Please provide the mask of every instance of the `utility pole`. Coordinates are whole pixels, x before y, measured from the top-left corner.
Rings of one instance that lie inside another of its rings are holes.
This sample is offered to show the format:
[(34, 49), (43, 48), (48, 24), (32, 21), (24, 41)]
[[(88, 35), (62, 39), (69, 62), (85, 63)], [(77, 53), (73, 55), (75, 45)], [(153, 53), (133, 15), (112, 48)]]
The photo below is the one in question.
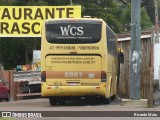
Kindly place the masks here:
[(72, 7), (73, 3), (72, 0), (70, 0), (70, 4)]
[(155, 39), (155, 43), (159, 43), (159, 26), (158, 13), (157, 0), (154, 0), (155, 8), (155, 35), (156, 33)]
[[(159, 90), (160, 88), (160, 68), (159, 57), (158, 57), (160, 53), (160, 51), (158, 50), (160, 47), (159, 32), (159, 24), (158, 11), (157, 0), (154, 0), (155, 8), (155, 28), (154, 32), (155, 30), (154, 39), (155, 40), (153, 45), (154, 51), (153, 50), (154, 54), (154, 62), (153, 60), (154, 66), (154, 71), (155, 69), (154, 74), (154, 79), (157, 79), (158, 77), (159, 81)], [(159, 73), (156, 73), (157, 72)]]
[(131, 59), (130, 64), (131, 62), (130, 67), (130, 99), (133, 100), (139, 100), (140, 98), (140, 69), (141, 53), (141, 40), (139, 39), (141, 39), (140, 35), (141, 37), (140, 26), (140, 0), (131, 0)]

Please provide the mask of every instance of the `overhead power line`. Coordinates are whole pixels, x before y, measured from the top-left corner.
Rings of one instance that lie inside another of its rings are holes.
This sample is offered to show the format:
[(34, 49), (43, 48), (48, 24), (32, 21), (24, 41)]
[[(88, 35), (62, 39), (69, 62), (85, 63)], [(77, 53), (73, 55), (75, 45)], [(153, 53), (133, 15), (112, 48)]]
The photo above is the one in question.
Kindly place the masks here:
[(126, 5), (130, 5), (129, 4), (127, 1), (123, 0), (118, 0), (121, 2)]

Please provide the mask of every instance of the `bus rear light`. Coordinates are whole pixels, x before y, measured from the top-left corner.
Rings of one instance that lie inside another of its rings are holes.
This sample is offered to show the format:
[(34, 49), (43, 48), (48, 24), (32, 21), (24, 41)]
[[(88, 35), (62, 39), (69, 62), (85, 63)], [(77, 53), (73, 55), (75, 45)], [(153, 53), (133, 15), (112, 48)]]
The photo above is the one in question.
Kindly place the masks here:
[(47, 87), (47, 89), (51, 89), (51, 87)]
[(46, 71), (42, 71), (41, 74), (41, 80), (42, 82), (46, 82)]
[(101, 71), (101, 82), (106, 82), (107, 80), (107, 75), (105, 71)]
[(96, 88), (96, 89), (100, 89), (100, 86), (99, 86), (97, 87)]

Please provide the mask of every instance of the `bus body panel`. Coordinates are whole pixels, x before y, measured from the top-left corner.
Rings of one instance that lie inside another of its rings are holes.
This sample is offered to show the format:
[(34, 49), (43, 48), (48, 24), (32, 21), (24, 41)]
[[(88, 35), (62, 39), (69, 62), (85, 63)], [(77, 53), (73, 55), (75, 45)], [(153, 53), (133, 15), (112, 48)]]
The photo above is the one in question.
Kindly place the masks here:
[(63, 86), (95, 86), (100, 84), (101, 80), (101, 58), (100, 56), (92, 55), (48, 55), (46, 58), (46, 81), (47, 85), (52, 86), (56, 85)]
[[(41, 60), (42, 71), (46, 71), (46, 82), (42, 81), (41, 88), (41, 92), (43, 97), (62, 96), (102, 96), (108, 98), (112, 96), (117, 94), (117, 59), (116, 52), (113, 56), (110, 52), (109, 54), (108, 43), (108, 31), (106, 23), (100, 19), (80, 18), (75, 20), (74, 18), (72, 19), (62, 19), (67, 21), (69, 20), (71, 24), (73, 20), (74, 21), (79, 21), (83, 20), (92, 21), (97, 21), (102, 24), (101, 36), (101, 40), (95, 43), (79, 44), (67, 44), (51, 43), (47, 42), (46, 37), (45, 26), (43, 26), (42, 33), (42, 43), (41, 49), (43, 50), (41, 54), (42, 59)], [(106, 72), (106, 81), (102, 81), (102, 72)], [(50, 20), (53, 22), (54, 24), (54, 20)], [(61, 20), (58, 22), (61, 23)]]
[(100, 84), (102, 85), (96, 86), (49, 86), (44, 82), (42, 82), (42, 86), (43, 88), (41, 92), (43, 97), (58, 96), (68, 96), (66, 97), (73, 96), (83, 96), (81, 97), (90, 96), (102, 96), (107, 98), (110, 97), (105, 95), (107, 95), (106, 90), (106, 85)]

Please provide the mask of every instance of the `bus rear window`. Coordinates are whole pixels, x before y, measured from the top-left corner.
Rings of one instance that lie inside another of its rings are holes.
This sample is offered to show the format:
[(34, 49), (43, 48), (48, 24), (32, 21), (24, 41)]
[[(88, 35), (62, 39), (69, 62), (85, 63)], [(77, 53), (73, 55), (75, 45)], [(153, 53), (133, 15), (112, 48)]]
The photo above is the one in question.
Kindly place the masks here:
[(101, 38), (101, 35), (102, 23), (98, 21), (90, 21), (84, 22), (86, 21), (72, 22), (60, 21), (62, 22), (49, 21), (51, 22), (47, 22), (45, 26), (46, 30), (46, 39), (49, 43), (66, 44), (80, 44), (95, 43), (99, 42)]

